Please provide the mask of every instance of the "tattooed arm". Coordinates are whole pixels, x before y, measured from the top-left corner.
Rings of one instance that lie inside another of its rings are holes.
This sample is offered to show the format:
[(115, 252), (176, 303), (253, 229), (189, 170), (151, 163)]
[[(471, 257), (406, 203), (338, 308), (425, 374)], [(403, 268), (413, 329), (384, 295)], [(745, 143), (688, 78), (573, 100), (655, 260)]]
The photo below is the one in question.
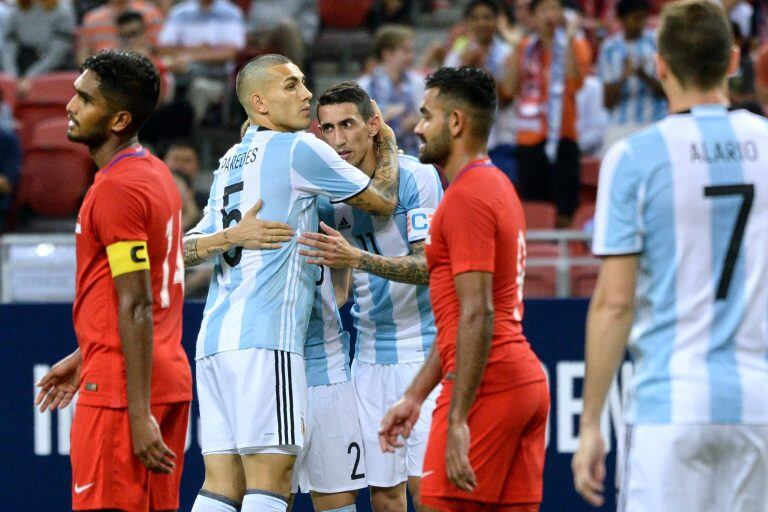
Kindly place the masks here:
[(380, 111), (374, 100), (371, 100), (374, 113), (380, 120), (380, 128), (376, 137), (377, 149), (377, 161), (374, 173), (367, 188), (360, 193), (344, 201), (347, 204), (373, 214), (386, 216), (393, 215), (398, 200), (399, 172), (398, 153), (395, 135), (392, 129), (384, 122)]
[(351, 268), (365, 271), (393, 281), (410, 284), (427, 285), (429, 280), (423, 241), (410, 243), (411, 254), (397, 257), (387, 257), (367, 252), (352, 246), (340, 233), (321, 222), (321, 228), (324, 233), (303, 233), (299, 243), (315, 250), (300, 250), (301, 254), (309, 257), (307, 263), (313, 264), (326, 265), (333, 268)]
[(266, 250), (279, 249), (282, 243), (290, 241), (294, 234), (293, 230), (290, 225), (279, 222), (259, 220), (256, 216), (264, 204), (260, 199), (243, 217), (236, 225), (210, 235), (192, 233), (184, 237), (184, 264), (188, 267), (194, 266), (204, 262), (219, 254), (237, 247)]

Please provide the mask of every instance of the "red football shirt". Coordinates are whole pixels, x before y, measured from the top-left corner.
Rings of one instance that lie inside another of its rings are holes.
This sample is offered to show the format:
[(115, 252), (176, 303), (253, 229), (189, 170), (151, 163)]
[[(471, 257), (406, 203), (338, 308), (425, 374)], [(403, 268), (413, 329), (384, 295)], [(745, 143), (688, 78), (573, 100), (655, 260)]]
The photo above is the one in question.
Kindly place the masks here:
[(106, 249), (117, 242), (144, 241), (149, 262), (153, 297), (153, 353), (151, 404), (191, 401), (191, 375), (188, 360), (181, 345), (183, 294), (183, 269), (180, 195), (167, 166), (139, 145), (119, 153), (98, 173), (81, 206), (76, 227), (76, 246), (77, 258), (76, 291), (73, 313), (76, 335), (84, 359), (78, 403), (85, 405), (111, 407), (127, 407), (125, 363), (118, 328), (118, 300)]
[(430, 297), (438, 331), (436, 344), (441, 358), (443, 376), (455, 371), (456, 341), (459, 317), (459, 303), (454, 284), (454, 276), (465, 272), (478, 271), (493, 273), (494, 330), (490, 353), (479, 392), (491, 392), (545, 379), (540, 364), (523, 334), (521, 321), (523, 316), (522, 287), (525, 264), (525, 223), (521, 204), (513, 185), (506, 176), (487, 159), (481, 159), (470, 163), (462, 169), (447, 190), (433, 217), (426, 245), (426, 254), (430, 278)]

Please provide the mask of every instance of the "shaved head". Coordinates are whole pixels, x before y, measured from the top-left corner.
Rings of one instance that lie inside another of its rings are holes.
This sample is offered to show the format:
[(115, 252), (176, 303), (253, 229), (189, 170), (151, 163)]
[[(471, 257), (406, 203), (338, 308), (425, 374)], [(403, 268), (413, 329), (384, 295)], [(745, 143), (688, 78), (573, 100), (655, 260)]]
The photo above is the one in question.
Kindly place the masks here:
[(270, 77), (269, 69), (275, 66), (289, 64), (294, 64), (291, 60), (279, 54), (267, 54), (255, 58), (245, 64), (238, 74), (236, 80), (236, 91), (239, 102), (245, 108), (246, 112), (250, 114), (249, 96), (255, 91), (261, 92), (261, 87), (267, 82)]

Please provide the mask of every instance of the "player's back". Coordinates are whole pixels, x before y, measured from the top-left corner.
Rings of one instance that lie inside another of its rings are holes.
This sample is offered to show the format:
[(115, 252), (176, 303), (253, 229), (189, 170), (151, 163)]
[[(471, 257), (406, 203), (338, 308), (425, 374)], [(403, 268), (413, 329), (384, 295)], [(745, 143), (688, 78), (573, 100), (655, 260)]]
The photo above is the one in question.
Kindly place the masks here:
[(595, 231), (594, 253), (603, 255), (639, 253), (635, 316), (630, 344), (636, 363), (629, 419), (635, 423), (764, 423), (768, 421), (768, 285), (768, 148), (768, 121), (742, 110), (730, 112), (724, 107), (712, 105), (693, 108), (693, 112), (673, 115), (637, 135), (617, 144), (606, 157), (601, 173)]
[[(239, 144), (232, 147), (219, 162), (203, 219), (189, 234), (212, 234), (238, 223), (261, 198), (265, 204), (258, 215), (259, 219), (289, 223), (298, 233), (317, 228), (318, 218), (316, 200), (318, 195), (327, 195), (338, 201), (360, 192), (369, 182), (364, 174), (348, 165), (328, 146), (308, 133), (282, 133), (251, 126)], [(197, 359), (223, 351), (250, 348), (281, 350), (302, 354), (315, 283), (315, 270), (299, 255), (298, 236), (275, 250), (246, 250), (236, 248), (217, 257), (197, 345)]]
[(75, 328), (84, 359), (80, 402), (84, 404), (117, 407), (126, 406), (124, 371), (115, 371), (115, 365), (122, 366), (122, 352), (118, 323), (118, 300), (113, 281), (113, 277), (141, 268), (149, 268), (153, 300), (153, 342), (152, 397), (153, 404), (191, 400), (191, 379), (187, 358), (181, 346), (181, 326), (183, 303), (183, 262), (181, 250), (181, 199), (175, 183), (166, 165), (142, 147), (125, 149), (99, 172), (84, 201), (78, 216), (77, 233), (77, 256), (78, 262), (74, 311)]

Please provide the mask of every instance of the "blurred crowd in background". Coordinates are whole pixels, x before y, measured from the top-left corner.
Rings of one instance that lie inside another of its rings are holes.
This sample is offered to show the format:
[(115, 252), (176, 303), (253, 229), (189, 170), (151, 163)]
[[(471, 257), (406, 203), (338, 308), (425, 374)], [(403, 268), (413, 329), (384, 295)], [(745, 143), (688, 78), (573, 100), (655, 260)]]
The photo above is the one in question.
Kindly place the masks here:
[[(4, 231), (71, 231), (71, 222), (95, 171), (83, 149), (66, 141), (66, 106), (77, 67), (88, 55), (106, 48), (122, 48), (148, 54), (156, 64), (163, 80), (160, 105), (141, 133), (141, 142), (166, 160), (176, 177), (184, 200), (184, 224), (193, 226), (200, 216), (219, 154), (236, 140), (244, 116), (234, 97), (234, 75), (241, 64), (263, 53), (282, 53), (301, 65), (316, 96), (334, 82), (354, 78), (378, 103), (387, 122), (395, 129), (401, 150), (416, 155), (419, 141), (414, 135), (425, 75), (442, 66), (479, 66), (496, 78), (500, 104), (489, 147), (491, 159), (513, 179), (525, 203), (539, 206), (528, 227), (586, 229), (591, 218), (600, 158), (611, 143), (652, 123), (668, 113), (664, 93), (654, 74), (655, 24), (665, 0), (232, 0), (0, 0), (0, 65), (0, 228)], [(722, 0), (741, 51), (741, 66), (730, 79), (732, 104), (760, 114), (768, 103), (768, 1)]]

